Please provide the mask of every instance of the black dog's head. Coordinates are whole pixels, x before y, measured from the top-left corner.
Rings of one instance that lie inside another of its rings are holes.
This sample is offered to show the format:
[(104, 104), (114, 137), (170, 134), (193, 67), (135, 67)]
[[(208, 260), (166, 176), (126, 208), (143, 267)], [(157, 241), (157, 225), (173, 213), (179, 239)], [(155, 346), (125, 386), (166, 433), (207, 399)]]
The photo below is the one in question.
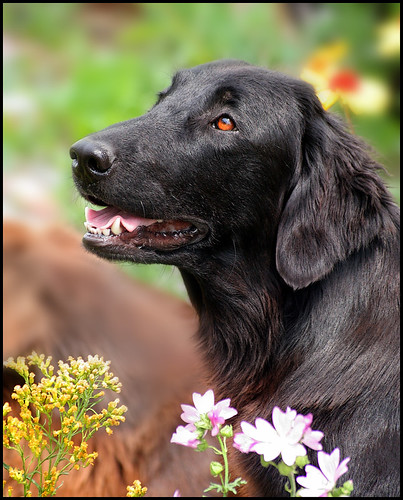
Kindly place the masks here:
[(373, 198), (384, 193), (373, 174), (366, 177), (361, 174), (370, 164), (359, 142), (344, 131), (341, 125), (324, 111), (310, 86), (304, 82), (238, 61), (218, 61), (178, 72), (173, 78), (171, 86), (160, 93), (157, 103), (143, 116), (110, 126), (75, 143), (71, 149), (74, 181), (81, 195), (94, 204), (109, 207), (97, 213), (91, 209), (87, 213), (87, 232), (83, 239), (85, 247), (102, 257), (139, 262), (157, 262), (191, 267), (201, 256), (237, 249), (267, 246), (267, 254), (276, 253), (277, 269), (286, 282), (296, 288), (305, 286), (330, 271), (335, 262), (363, 244), (376, 233), (377, 228), (366, 228), (365, 220), (376, 212)]

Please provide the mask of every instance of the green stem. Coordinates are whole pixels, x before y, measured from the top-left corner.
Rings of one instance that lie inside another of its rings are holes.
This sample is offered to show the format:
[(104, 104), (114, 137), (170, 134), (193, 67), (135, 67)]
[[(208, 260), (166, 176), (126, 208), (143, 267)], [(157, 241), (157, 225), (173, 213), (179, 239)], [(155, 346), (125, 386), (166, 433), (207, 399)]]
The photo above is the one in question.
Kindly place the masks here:
[(226, 497), (227, 496), (229, 479), (228, 457), (227, 456), (226, 437), (224, 437), (222, 441), (221, 438), (218, 434), (218, 439), (221, 447), (223, 459), (224, 461), (224, 473), (223, 492), (223, 496)]
[(295, 478), (293, 473), (291, 473), (288, 477), (290, 485), (290, 497), (296, 497), (296, 485)]

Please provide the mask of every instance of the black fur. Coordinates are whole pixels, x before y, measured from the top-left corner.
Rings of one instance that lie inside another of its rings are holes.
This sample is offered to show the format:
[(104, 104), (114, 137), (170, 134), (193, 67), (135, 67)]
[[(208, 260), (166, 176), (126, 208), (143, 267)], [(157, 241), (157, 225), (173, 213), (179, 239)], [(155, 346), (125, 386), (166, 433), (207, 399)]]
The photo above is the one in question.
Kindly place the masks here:
[[(157, 104), (142, 117), (114, 125), (85, 139), (85, 147), (102, 150), (100, 166), (75, 162), (74, 179), (81, 194), (91, 201), (116, 206), (134, 214), (156, 219), (191, 220), (205, 224), (209, 233), (198, 242), (167, 251), (126, 246), (85, 244), (90, 250), (105, 258), (178, 265), (200, 321), (199, 339), (211, 374), (211, 384), (218, 398), (231, 397), (231, 405), (239, 410), (236, 427), (242, 419), (253, 423), (257, 416), (270, 419), (273, 406), (291, 407), (304, 414), (313, 412), (315, 429), (324, 431), (323, 446), (327, 453), (339, 446), (342, 458), (351, 457), (346, 478), (353, 479), (355, 496), (399, 496), (399, 473), (399, 212), (377, 172), (380, 167), (369, 155), (363, 142), (349, 133), (339, 119), (324, 111), (308, 83), (238, 61), (217, 61), (177, 73), (170, 88), (160, 94)], [(256, 453), (242, 454), (232, 449), (230, 458), (238, 463), (240, 474), (248, 480), (247, 495), (278, 496), (286, 494), (277, 472), (262, 468)], [(231, 116), (237, 129), (225, 132), (216, 128), (216, 119), (223, 114)]]

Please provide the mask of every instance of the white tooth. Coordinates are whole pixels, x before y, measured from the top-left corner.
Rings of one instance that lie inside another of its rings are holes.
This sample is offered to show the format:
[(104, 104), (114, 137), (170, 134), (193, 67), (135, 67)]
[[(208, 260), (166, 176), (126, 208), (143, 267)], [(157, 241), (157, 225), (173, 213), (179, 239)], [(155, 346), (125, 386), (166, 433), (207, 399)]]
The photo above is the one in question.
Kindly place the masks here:
[(163, 219), (160, 219), (155, 221), (158, 223), (162, 223), (163, 221)]
[(105, 229), (102, 231), (103, 235), (108, 236), (109, 236), (111, 231), (110, 230), (108, 227), (107, 229)]
[(110, 229), (111, 229), (111, 232), (116, 235), (120, 234), (122, 232), (122, 228), (120, 226), (120, 217), (118, 217), (113, 223)]
[(84, 225), (88, 232), (88, 222), (84, 222)]
[(87, 220), (88, 218), (88, 214), (89, 208), (87, 205), (85, 208), (85, 216)]

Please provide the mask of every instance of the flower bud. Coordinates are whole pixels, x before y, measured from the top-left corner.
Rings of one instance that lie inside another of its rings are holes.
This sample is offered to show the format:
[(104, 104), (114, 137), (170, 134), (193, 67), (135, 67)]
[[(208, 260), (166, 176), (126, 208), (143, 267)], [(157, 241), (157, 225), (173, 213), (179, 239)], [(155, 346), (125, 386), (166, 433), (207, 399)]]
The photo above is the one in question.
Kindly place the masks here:
[(232, 437), (233, 435), (233, 430), (232, 425), (225, 425), (220, 431), (221, 436), (226, 437)]
[(212, 475), (213, 476), (215, 477), (219, 475), (224, 469), (223, 465), (220, 463), (216, 461), (212, 461), (210, 465), (210, 471)]
[(308, 458), (306, 454), (305, 456), (297, 456), (296, 459), (295, 463), (298, 467), (303, 468), (310, 463)]
[(342, 487), (342, 490), (344, 490), (344, 493), (350, 495), (353, 490), (353, 481), (351, 480), (349, 480), (345, 482)]

